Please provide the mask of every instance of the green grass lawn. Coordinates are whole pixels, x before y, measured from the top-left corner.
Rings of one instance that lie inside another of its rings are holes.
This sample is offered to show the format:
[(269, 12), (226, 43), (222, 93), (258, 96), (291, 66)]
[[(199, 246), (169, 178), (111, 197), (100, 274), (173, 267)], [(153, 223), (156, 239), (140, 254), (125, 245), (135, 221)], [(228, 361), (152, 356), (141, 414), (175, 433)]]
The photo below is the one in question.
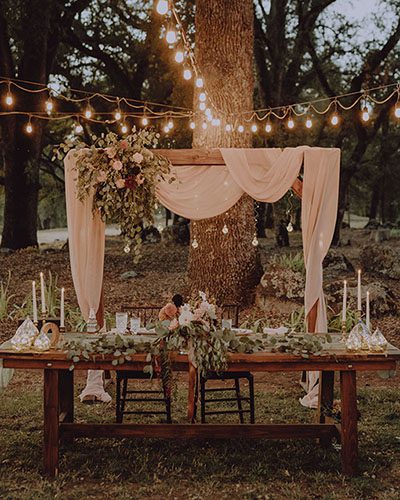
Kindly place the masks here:
[[(361, 476), (349, 480), (340, 474), (340, 451), (334, 447), (328, 451), (312, 441), (244, 441), (235, 439), (219, 441), (105, 440), (76, 439), (74, 444), (61, 448), (60, 475), (55, 481), (44, 480), (41, 475), (42, 419), (42, 382), (40, 374), (29, 372), (17, 372), (10, 386), (1, 394), (0, 415), (0, 499), (27, 499), (50, 498), (75, 499), (98, 498), (246, 498), (334, 499), (363, 498), (400, 499), (400, 389), (394, 385), (367, 386), (359, 384), (359, 406), (362, 416), (359, 426)], [(258, 422), (311, 421), (314, 415), (312, 411), (302, 408), (297, 401), (302, 392), (297, 384), (289, 383), (281, 387), (264, 383), (256, 385), (256, 414)], [(114, 421), (114, 405), (98, 405), (89, 407), (76, 402), (76, 421)], [(184, 421), (186, 398), (185, 383), (179, 383), (174, 408), (174, 419)], [(80, 377), (77, 386), (83, 385)]]

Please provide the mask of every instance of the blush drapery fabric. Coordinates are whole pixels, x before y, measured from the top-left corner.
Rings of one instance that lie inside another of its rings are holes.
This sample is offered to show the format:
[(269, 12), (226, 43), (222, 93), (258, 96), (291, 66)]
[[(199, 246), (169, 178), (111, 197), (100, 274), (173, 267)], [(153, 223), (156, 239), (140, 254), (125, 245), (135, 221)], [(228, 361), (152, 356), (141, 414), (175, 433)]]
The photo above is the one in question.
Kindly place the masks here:
[[(302, 208), (303, 242), (306, 271), (305, 307), (307, 314), (318, 300), (316, 332), (326, 332), (327, 328), (325, 304), (322, 286), (322, 262), (329, 248), (333, 234), (336, 220), (340, 164), (340, 150), (302, 146), (298, 148), (220, 149), (225, 166), (186, 166), (172, 167), (171, 174), (177, 179), (172, 184), (162, 180), (157, 187), (157, 195), (160, 202), (174, 213), (193, 220), (209, 218), (222, 214), (230, 208), (246, 193), (258, 201), (267, 202), (277, 202), (290, 189), (304, 164)], [(71, 268), (80, 306), (85, 316), (91, 301), (98, 306), (101, 292), (104, 254), (104, 223), (92, 213), (92, 199), (88, 199), (83, 203), (76, 201), (73, 171), (76, 158), (71, 151), (65, 161), (66, 168), (67, 208), (70, 239)], [(309, 383), (315, 388), (315, 380)], [(311, 405), (306, 399), (303, 404)], [(313, 396), (311, 404), (316, 404)]]

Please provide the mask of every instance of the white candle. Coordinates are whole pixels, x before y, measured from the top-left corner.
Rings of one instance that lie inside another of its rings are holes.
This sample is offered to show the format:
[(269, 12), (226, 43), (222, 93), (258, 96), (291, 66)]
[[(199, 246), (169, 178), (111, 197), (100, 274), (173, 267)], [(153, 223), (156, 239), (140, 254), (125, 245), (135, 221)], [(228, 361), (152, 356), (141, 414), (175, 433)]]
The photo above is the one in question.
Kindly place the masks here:
[(361, 311), (362, 309), (361, 290), (361, 271), (359, 268), (358, 273), (358, 278), (357, 297), (357, 307), (358, 311)]
[(369, 332), (371, 331), (370, 318), (370, 293), (371, 292), (367, 291), (366, 296), (366, 325)]
[(37, 300), (36, 293), (36, 282), (34, 281), (32, 281), (32, 296), (33, 314), (33, 322), (36, 323), (38, 322)]
[(60, 327), (65, 327), (65, 320), (64, 303), (64, 299), (65, 289), (63, 288), (61, 288), (61, 294), (60, 313)]
[(45, 313), (46, 311), (45, 292), (44, 279), (44, 277), (43, 272), (40, 272), (40, 276), (41, 292), (41, 309), (42, 313)]
[(346, 322), (346, 317), (347, 299), (347, 282), (348, 281), (344, 280), (343, 297), (342, 317), (342, 322)]

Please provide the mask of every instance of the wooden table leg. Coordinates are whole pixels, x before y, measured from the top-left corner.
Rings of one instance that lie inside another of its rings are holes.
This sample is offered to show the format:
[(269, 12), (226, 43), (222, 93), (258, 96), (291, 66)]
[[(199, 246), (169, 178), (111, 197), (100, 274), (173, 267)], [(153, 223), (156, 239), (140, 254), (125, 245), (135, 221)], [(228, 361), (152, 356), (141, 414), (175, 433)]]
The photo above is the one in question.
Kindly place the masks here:
[[(59, 422), (74, 423), (74, 370), (59, 370), (58, 390), (59, 396)], [(63, 440), (64, 443), (72, 444), (73, 438), (68, 438)]]
[(358, 475), (358, 445), (357, 422), (358, 417), (357, 404), (356, 377), (356, 371), (340, 371), (341, 395), (341, 434), (342, 438), (341, 442), (342, 468), (343, 473), (350, 476)]
[(59, 447), (59, 377), (58, 370), (52, 369), (44, 369), (44, 448), (43, 452), (44, 466), (44, 474), (50, 477), (54, 477), (58, 475)]
[[(318, 417), (317, 421), (320, 423), (325, 423), (332, 422), (332, 418), (326, 415), (331, 412), (333, 408), (334, 386), (334, 371), (322, 371), (319, 375), (319, 380), (320, 388), (319, 392), (318, 411)], [(327, 437), (327, 438), (320, 438), (320, 444), (328, 448), (331, 444), (331, 438)]]

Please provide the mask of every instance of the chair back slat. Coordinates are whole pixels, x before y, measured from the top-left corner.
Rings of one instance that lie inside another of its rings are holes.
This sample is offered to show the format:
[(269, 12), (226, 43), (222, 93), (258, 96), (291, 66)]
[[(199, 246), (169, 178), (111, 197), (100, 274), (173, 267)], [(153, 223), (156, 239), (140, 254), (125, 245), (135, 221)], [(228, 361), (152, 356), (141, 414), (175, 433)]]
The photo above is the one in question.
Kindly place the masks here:
[(128, 312), (131, 316), (135, 316), (139, 317), (143, 326), (152, 321), (157, 321), (158, 319), (159, 312), (161, 308), (160, 306), (145, 306), (127, 305), (123, 305), (122, 307), (124, 311)]

